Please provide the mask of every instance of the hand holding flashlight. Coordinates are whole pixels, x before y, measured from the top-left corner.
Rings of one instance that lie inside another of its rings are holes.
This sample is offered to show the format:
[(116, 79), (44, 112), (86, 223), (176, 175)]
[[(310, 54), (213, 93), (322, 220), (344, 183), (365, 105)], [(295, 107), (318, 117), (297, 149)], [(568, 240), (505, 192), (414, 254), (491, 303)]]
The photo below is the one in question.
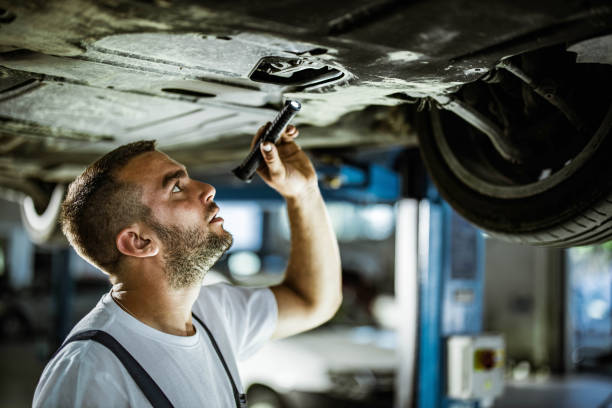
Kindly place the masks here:
[(266, 142), (277, 143), (282, 133), (291, 120), (301, 108), (301, 104), (297, 101), (293, 100), (288, 100), (279, 113), (268, 127), (254, 144), (250, 152), (242, 163), (232, 171), (237, 177), (246, 182), (250, 182), (256, 171), (262, 163), (263, 159), (260, 149), (261, 144)]

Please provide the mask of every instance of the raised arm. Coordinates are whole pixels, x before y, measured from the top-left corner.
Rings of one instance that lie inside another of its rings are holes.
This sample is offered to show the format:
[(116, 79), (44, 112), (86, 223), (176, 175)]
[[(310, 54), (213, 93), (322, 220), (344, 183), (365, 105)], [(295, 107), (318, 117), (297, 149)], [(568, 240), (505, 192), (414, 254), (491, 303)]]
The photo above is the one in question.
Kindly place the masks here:
[(341, 268), (338, 244), (325, 205), (318, 187), (316, 173), (310, 160), (294, 141), (298, 134), (296, 127), (289, 126), (278, 145), (262, 145), (262, 152), (266, 166), (258, 171), (263, 180), (282, 195), (286, 201), (291, 233), (291, 251), (284, 281), (279, 285), (271, 288), (276, 298), (279, 312), (278, 324), (273, 338), (283, 338), (313, 328), (327, 321), (335, 314), (342, 300), (341, 283)]

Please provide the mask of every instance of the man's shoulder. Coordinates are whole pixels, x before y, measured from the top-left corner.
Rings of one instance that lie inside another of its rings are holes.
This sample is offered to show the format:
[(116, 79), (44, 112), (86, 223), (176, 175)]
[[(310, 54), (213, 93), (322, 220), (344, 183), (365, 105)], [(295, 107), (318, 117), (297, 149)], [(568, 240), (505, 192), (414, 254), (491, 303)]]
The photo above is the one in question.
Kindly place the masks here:
[(59, 366), (63, 370), (79, 371), (85, 367), (99, 363), (100, 359), (105, 359), (110, 351), (103, 345), (88, 339), (69, 341), (74, 336), (92, 330), (99, 330), (107, 332), (112, 322), (113, 318), (112, 313), (109, 312), (101, 299), (99, 303), (86, 315), (77, 323), (66, 337), (62, 346), (51, 359), (47, 365), (46, 369), (52, 369)]
[(84, 338), (70, 341), (71, 337), (77, 334), (83, 333), (86, 331), (77, 331), (67, 338), (64, 344), (51, 359), (47, 365), (47, 368), (54, 369), (74, 371), (100, 367), (101, 364), (106, 366), (110, 362), (119, 361), (108, 357), (113, 354), (109, 348), (102, 344), (89, 338)]
[(116, 358), (112, 358), (112, 352), (103, 345), (91, 340), (79, 340), (68, 343), (56, 353), (46, 366), (38, 382), (34, 395), (33, 407), (79, 406), (84, 398), (90, 398), (96, 401), (103, 397), (107, 397), (108, 390), (118, 388), (114, 385), (123, 377), (121, 364)]
[(194, 306), (194, 311), (197, 316), (202, 318), (216, 335), (223, 331), (227, 341), (231, 346), (238, 359), (244, 359), (271, 337), (277, 322), (277, 306), (275, 298), (271, 290), (265, 287), (261, 288), (243, 287), (224, 284), (216, 284), (203, 287), (197, 302)]
[(63, 366), (63, 369), (78, 369), (84, 365), (91, 365), (95, 364), (101, 354), (105, 354), (105, 347), (97, 342), (87, 339), (72, 341), (62, 346), (51, 359), (48, 364), (48, 366)]
[(226, 302), (231, 301), (234, 296), (239, 292), (239, 288), (229, 283), (225, 282), (220, 282), (212, 284), (204, 285), (202, 286), (196, 302), (205, 305), (212, 303), (218, 304)]
[(271, 296), (271, 291), (267, 287), (257, 288), (237, 286), (224, 282), (223, 282), (202, 286), (200, 293), (196, 301), (196, 305), (207, 308), (208, 306), (212, 306), (211, 303), (217, 306), (223, 306), (227, 307), (234, 304), (249, 303), (252, 299), (264, 296)]
[(96, 372), (102, 372), (106, 373), (115, 365), (108, 355), (109, 351), (104, 346), (93, 341), (83, 340), (68, 343), (57, 352), (47, 364), (40, 378), (37, 388), (37, 393), (48, 388), (70, 388), (72, 384), (79, 382), (84, 382)]
[(109, 295), (105, 293), (99, 301), (85, 316), (80, 319), (72, 329), (67, 337), (68, 338), (75, 334), (86, 330), (97, 329), (104, 330), (108, 328), (114, 318), (112, 311), (107, 305), (108, 300), (105, 298)]

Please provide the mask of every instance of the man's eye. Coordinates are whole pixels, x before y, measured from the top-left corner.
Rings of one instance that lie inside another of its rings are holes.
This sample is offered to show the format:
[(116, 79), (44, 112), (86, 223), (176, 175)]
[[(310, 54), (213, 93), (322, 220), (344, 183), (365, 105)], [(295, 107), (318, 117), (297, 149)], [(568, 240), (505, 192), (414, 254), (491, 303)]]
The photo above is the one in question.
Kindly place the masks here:
[(176, 184), (175, 184), (172, 190), (172, 193), (177, 193), (182, 191), (182, 189), (179, 185), (178, 183)]

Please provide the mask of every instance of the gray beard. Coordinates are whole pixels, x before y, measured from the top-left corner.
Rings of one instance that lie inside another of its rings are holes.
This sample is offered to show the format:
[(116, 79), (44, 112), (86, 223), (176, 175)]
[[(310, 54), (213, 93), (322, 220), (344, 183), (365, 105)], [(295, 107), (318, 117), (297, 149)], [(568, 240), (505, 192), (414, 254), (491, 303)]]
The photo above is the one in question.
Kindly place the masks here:
[(224, 230), (220, 235), (210, 232), (206, 233), (197, 228), (181, 229), (175, 226), (165, 226), (153, 221), (151, 225), (163, 243), (166, 251), (164, 255), (166, 277), (171, 288), (178, 289), (201, 285), (207, 272), (230, 247), (233, 241), (232, 235)]

